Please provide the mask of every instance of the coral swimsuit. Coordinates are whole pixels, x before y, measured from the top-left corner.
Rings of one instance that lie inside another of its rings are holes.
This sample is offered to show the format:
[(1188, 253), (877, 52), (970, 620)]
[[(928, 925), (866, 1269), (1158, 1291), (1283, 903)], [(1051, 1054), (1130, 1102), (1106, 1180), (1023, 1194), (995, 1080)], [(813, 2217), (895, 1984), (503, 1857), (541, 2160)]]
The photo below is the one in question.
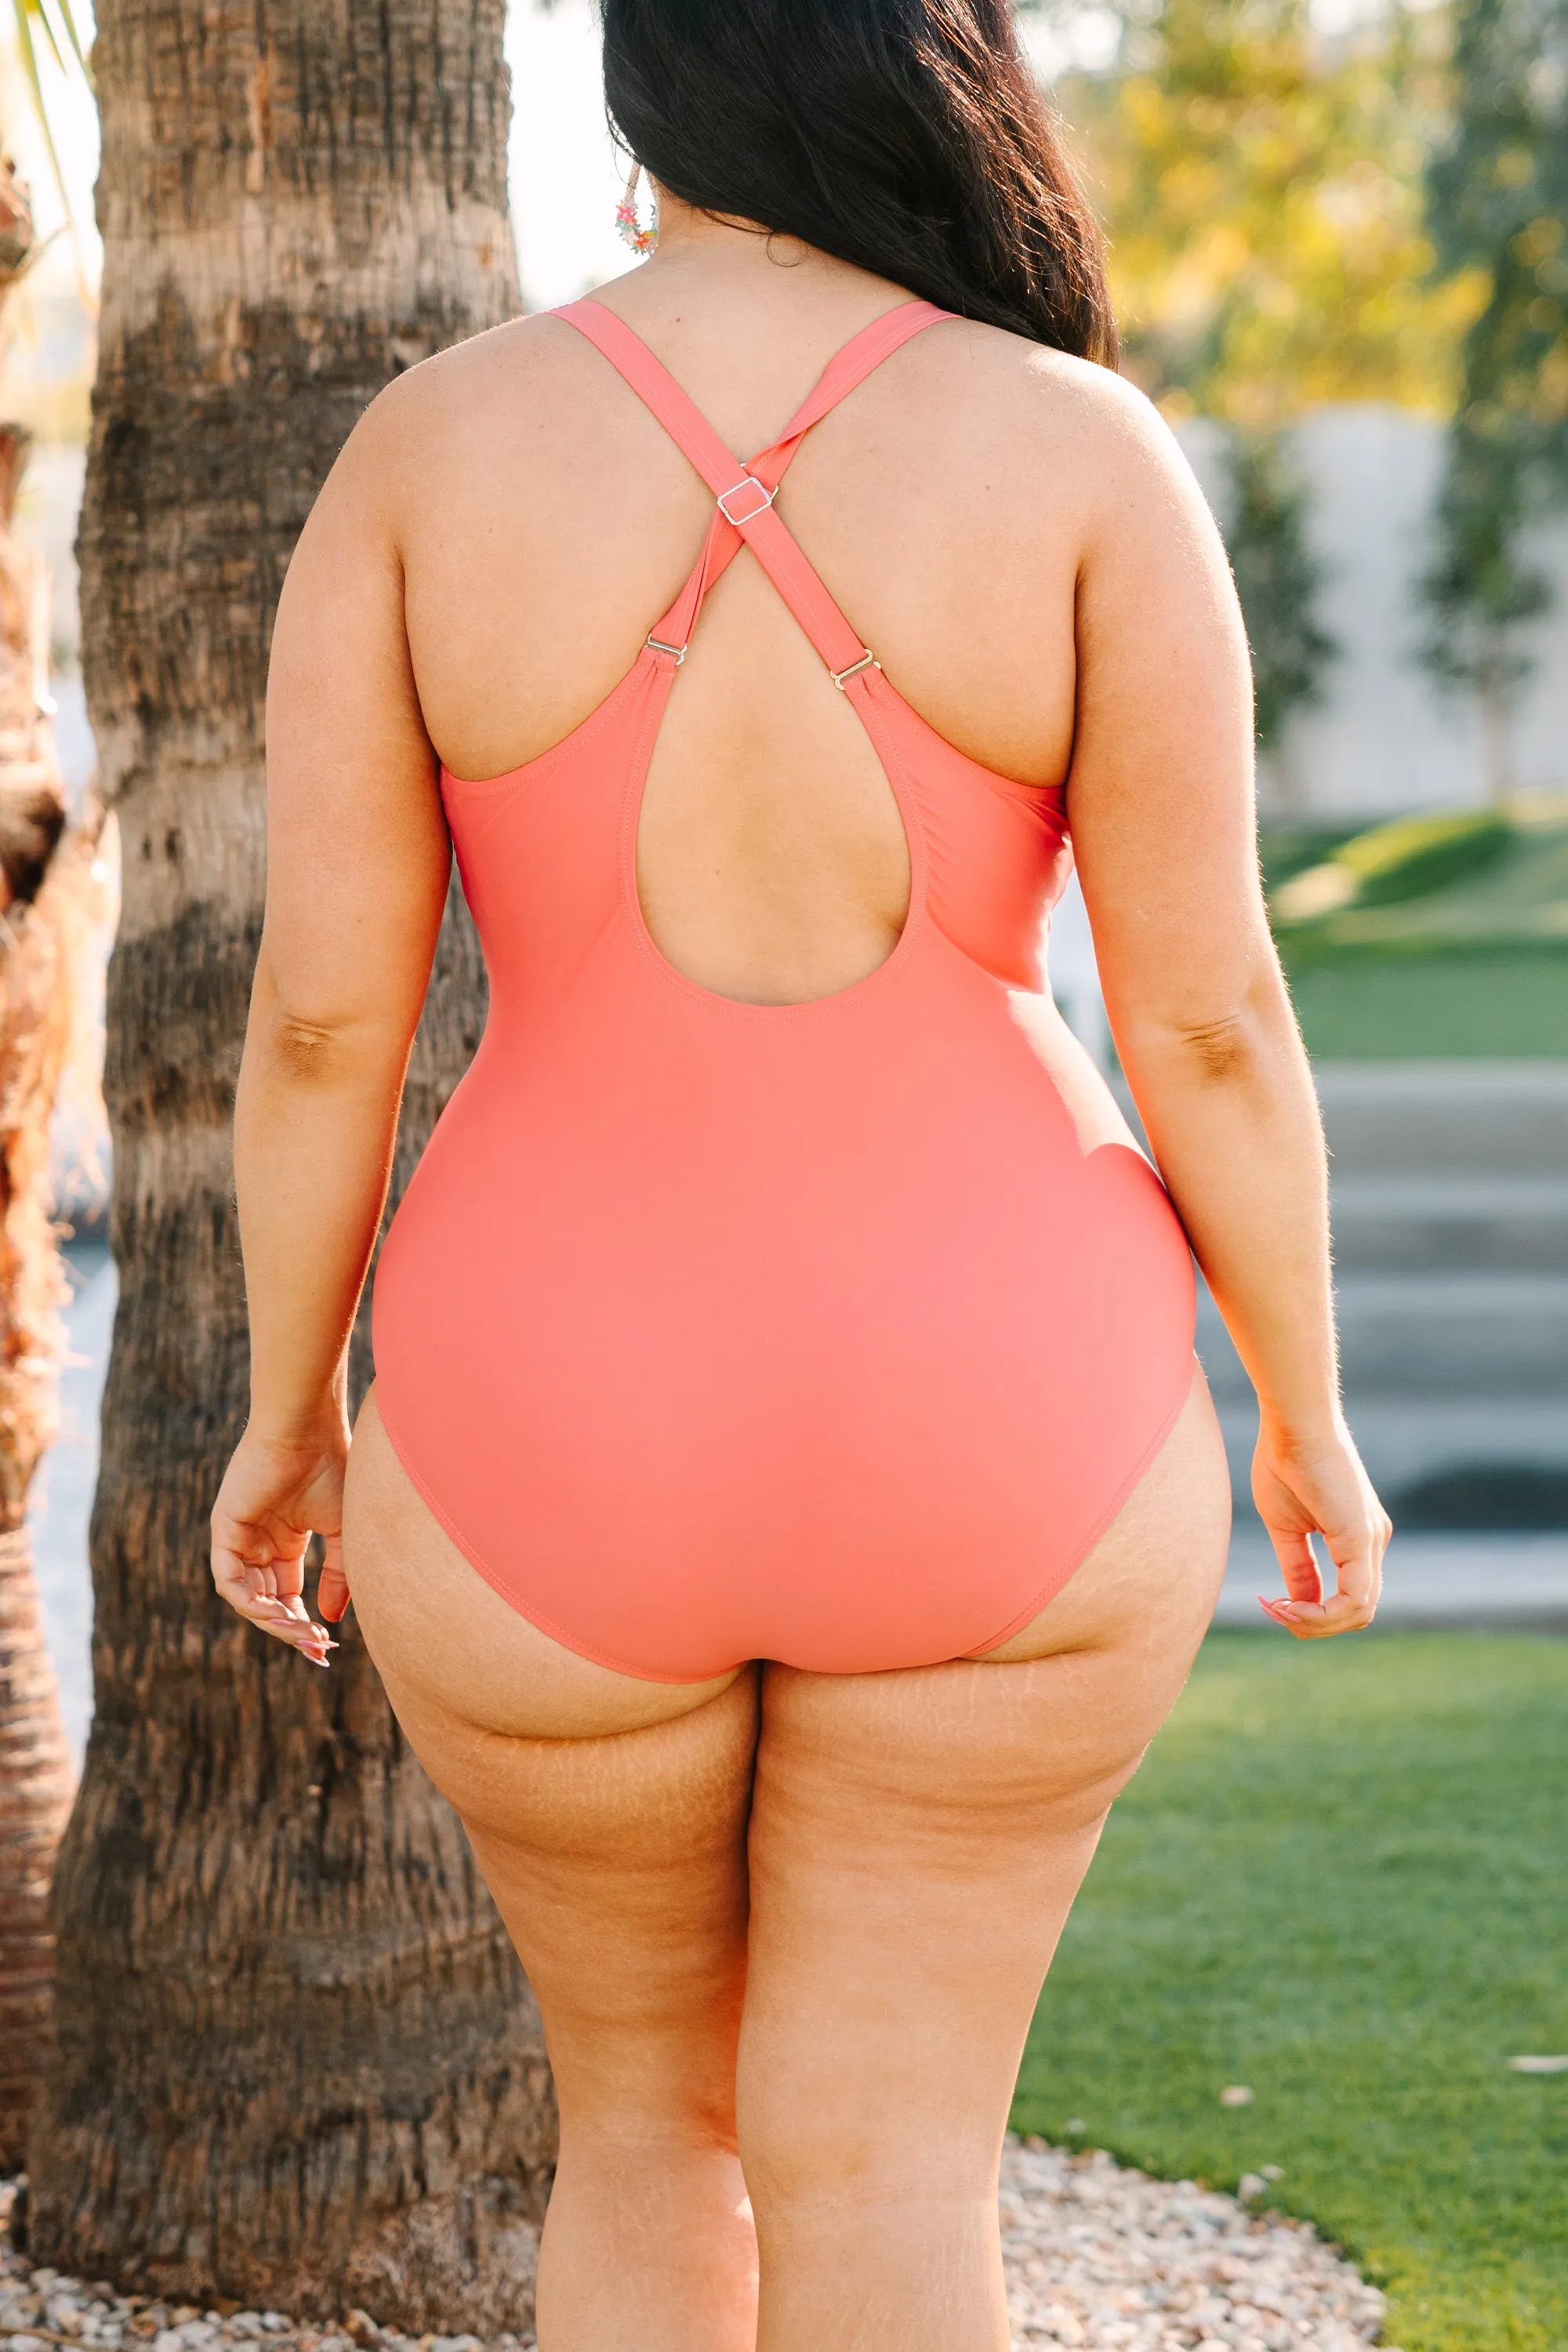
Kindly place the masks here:
[[(673, 437), (719, 501), (697, 569), (619, 687), (553, 751), (486, 782), (442, 775), (444, 806), (491, 982), (486, 1032), (410, 1182), (381, 1255), (373, 1307), (378, 1403), (393, 1446), (428, 1506), (480, 1575), (534, 1624), (583, 1656), (653, 1681), (702, 1680), (757, 1657), (833, 1674), (919, 1666), (984, 1650), (1019, 1630), (1059, 1590), (1112, 1517), (1176, 1419), (1191, 1379), (1194, 1285), (1185, 1236), (1152, 1167), (1122, 1144), (1081, 1150), (1071, 1118), (1014, 1016), (1009, 992), (1039, 990), (1042, 923), (1070, 871), (1063, 793), (999, 778), (942, 740), (889, 685), (774, 511), (771, 499), (804, 434), (902, 342), (947, 315), (918, 301), (887, 313), (840, 353), (779, 442), (743, 469), (638, 338), (602, 306), (584, 300), (558, 313), (595, 343)], [(706, 594), (744, 542), (855, 709), (884, 767), (909, 839), (912, 897), (897, 948), (870, 977), (816, 1002), (762, 1005), (725, 999), (684, 978), (656, 948), (640, 908), (635, 864), (641, 795), (657, 732)]]

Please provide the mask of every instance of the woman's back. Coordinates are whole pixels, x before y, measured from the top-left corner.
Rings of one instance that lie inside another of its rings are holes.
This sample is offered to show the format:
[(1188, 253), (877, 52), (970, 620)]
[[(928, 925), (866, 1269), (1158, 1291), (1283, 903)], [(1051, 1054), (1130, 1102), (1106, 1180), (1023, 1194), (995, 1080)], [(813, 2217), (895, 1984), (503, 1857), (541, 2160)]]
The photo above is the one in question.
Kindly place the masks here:
[[(425, 720), (447, 771), (475, 780), (510, 772), (558, 742), (613, 689), (686, 578), (712, 512), (712, 498), (669, 437), (581, 335), (551, 318), (500, 331), (416, 372), (386, 406), (412, 656)], [(942, 734), (985, 767), (1035, 786), (1060, 784), (1073, 743), (1076, 577), (1105, 491), (1098, 480), (1127, 394), (1106, 373), (990, 329), (953, 320), (907, 343), (805, 438), (777, 509), (901, 695)], [(643, 809), (638, 877), (651, 931), (681, 969), (723, 992), (766, 1001), (825, 994), (873, 969), (896, 940), (908, 894), (908, 852), (884, 777), (859, 726), (755, 562), (740, 559), (714, 590), (662, 730)], [(901, 297), (873, 279), (780, 270), (776, 300), (763, 307), (710, 281), (686, 290), (617, 287), (611, 300), (741, 457), (769, 446), (843, 343)]]

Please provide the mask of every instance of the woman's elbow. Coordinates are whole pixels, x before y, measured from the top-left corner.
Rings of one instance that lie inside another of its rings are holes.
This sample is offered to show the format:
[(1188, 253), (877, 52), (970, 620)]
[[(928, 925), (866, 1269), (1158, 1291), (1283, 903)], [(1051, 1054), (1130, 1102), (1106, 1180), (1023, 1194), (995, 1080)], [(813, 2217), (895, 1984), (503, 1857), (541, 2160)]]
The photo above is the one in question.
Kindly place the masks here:
[(1300, 1036), (1283, 977), (1277, 968), (1258, 974), (1242, 990), (1211, 1003), (1173, 1005), (1152, 1015), (1148, 1009), (1131, 1018), (1122, 1057), (1131, 1063), (1153, 1064), (1189, 1084), (1232, 1089), (1266, 1087), (1288, 1072), (1294, 1074), (1303, 1057)]
[(412, 1038), (405, 1027), (363, 1013), (291, 1005), (276, 1000), (268, 1005), (253, 1007), (245, 1058), (258, 1072), (279, 1084), (318, 1090), (399, 1085)]

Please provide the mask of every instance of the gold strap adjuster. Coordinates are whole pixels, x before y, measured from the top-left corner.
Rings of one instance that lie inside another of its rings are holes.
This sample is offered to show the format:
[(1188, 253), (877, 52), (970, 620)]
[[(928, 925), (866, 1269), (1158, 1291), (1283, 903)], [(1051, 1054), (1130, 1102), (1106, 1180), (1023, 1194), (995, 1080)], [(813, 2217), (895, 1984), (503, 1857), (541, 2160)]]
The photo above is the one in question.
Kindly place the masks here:
[(860, 658), (841, 671), (829, 671), (833, 684), (842, 692), (846, 690), (847, 681), (871, 668), (880, 669), (880, 665), (869, 649), (866, 649)]

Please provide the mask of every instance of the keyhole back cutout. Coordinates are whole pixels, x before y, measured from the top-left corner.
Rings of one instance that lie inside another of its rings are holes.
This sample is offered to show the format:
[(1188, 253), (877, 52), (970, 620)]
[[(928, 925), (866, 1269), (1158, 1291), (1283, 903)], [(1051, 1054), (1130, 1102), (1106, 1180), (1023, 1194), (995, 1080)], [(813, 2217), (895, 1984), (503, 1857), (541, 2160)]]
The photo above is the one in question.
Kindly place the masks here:
[(557, 313), (591, 340), (666, 429), (712, 493), (717, 508), (704, 549), (680, 598), (649, 633), (647, 656), (670, 671), (637, 808), (633, 877), (640, 923), (671, 971), (717, 997), (759, 1005), (802, 1004), (838, 996), (891, 960), (910, 919), (914, 862), (902, 813), (870, 724), (873, 660), (773, 508), (778, 490), (805, 435), (904, 342), (948, 315), (924, 301), (903, 302), (870, 323), (837, 355), (776, 444), (742, 466), (641, 339), (605, 306), (587, 299)]
[(895, 952), (910, 907), (911, 861), (903, 817), (878, 751), (848, 697), (835, 688), (819, 656), (749, 552), (741, 554), (709, 596), (673, 686), (652, 751), (637, 820), (636, 882), (643, 924), (661, 957), (691, 983), (737, 1003), (780, 1005), (816, 1001), (857, 985)]

